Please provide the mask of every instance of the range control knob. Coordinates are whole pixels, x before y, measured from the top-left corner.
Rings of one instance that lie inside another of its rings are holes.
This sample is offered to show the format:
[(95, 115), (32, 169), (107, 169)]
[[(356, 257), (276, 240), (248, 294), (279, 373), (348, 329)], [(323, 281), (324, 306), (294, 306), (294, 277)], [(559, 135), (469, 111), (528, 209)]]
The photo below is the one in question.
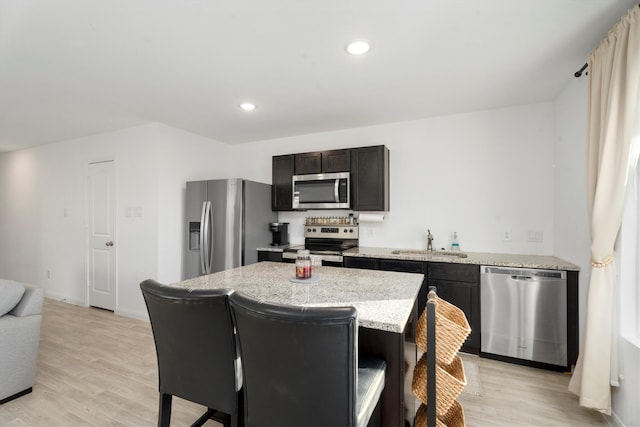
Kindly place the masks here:
[(307, 228), (307, 232), (311, 232), (311, 228)]
[(352, 229), (350, 229), (349, 232), (352, 233), (355, 231)]

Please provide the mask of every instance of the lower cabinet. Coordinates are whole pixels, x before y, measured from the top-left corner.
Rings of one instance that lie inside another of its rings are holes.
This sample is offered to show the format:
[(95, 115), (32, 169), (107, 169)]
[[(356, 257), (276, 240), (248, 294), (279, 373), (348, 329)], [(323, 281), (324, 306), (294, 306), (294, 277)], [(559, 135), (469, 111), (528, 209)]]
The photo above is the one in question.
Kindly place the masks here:
[[(421, 261), (386, 259), (379, 259), (377, 269), (385, 271), (393, 271), (415, 273), (426, 274), (426, 263)], [(418, 297), (418, 312), (420, 315), (426, 306), (427, 290), (426, 278), (422, 284)]]
[(375, 270), (379, 269), (378, 266), (380, 260), (376, 258), (354, 257), (343, 257), (343, 266), (349, 268), (370, 269)]
[(267, 251), (260, 251), (259, 249), (258, 254), (258, 262), (265, 261), (282, 262), (283, 260), (283, 253), (281, 252)]
[(427, 280), (428, 287), (435, 286), (439, 297), (456, 306), (463, 311), (468, 321), (472, 331), (460, 350), (470, 353), (478, 354), (480, 350), (480, 306), (479, 283), (479, 266), (449, 263), (428, 263)]
[(344, 267), (420, 273), (425, 274), (425, 278), (418, 297), (418, 309), (420, 314), (425, 307), (427, 291), (430, 286), (435, 286), (439, 297), (455, 305), (463, 311), (471, 328), (471, 333), (463, 345), (461, 350), (468, 353), (479, 354), (480, 348), (480, 320), (479, 265), (430, 262), (376, 258), (354, 257), (344, 257)]
[[(401, 260), (380, 258), (358, 257), (349, 257), (345, 256), (343, 259), (343, 266), (349, 268), (354, 268), (378, 270), (417, 273), (426, 274), (426, 263), (422, 261)], [(427, 286), (425, 277), (418, 296), (418, 313), (421, 314), (426, 304)]]

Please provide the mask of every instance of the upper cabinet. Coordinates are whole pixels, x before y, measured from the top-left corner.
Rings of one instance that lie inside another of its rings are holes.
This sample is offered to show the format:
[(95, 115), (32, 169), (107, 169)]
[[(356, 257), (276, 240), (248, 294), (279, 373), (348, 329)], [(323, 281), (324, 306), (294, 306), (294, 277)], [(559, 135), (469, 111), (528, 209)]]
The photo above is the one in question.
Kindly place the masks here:
[(336, 150), (295, 154), (295, 175), (313, 174), (342, 172), (348, 172), (350, 169), (350, 150), (346, 149)]
[(351, 149), (351, 205), (353, 210), (360, 211), (389, 211), (389, 150), (384, 146), (372, 146)]
[(351, 150), (347, 149), (339, 150), (326, 151), (322, 152), (322, 172), (325, 173), (350, 172), (350, 154)]
[(272, 211), (291, 211), (293, 195), (292, 179), (293, 175), (302, 175), (328, 173), (350, 172), (350, 209), (358, 211), (389, 211), (389, 150), (384, 146), (373, 146), (356, 148), (291, 154), (287, 155), (273, 156), (272, 161)]
[(288, 155), (272, 156), (272, 211), (292, 211), (292, 178), (294, 174), (294, 154)]

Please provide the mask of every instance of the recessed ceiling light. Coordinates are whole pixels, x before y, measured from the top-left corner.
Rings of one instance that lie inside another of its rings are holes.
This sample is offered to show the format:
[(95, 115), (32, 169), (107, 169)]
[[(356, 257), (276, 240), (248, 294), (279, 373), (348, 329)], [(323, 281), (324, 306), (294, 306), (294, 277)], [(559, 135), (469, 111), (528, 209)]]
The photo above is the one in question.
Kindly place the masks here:
[(243, 110), (248, 112), (256, 109), (256, 105), (252, 103), (246, 102), (242, 103), (238, 106)]
[(370, 50), (371, 46), (371, 42), (365, 39), (358, 39), (349, 43), (346, 47), (347, 52), (353, 55), (361, 55), (366, 53)]

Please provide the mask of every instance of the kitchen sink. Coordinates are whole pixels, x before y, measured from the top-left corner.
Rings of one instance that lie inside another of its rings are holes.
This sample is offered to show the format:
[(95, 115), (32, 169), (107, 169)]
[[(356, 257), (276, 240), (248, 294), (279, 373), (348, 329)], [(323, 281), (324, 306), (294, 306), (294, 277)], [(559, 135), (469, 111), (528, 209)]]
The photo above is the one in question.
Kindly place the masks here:
[(465, 253), (456, 251), (434, 251), (415, 249), (401, 249), (399, 250), (393, 250), (391, 253), (396, 255), (419, 256), (427, 257), (434, 260), (442, 260), (460, 258), (466, 258), (469, 256)]

